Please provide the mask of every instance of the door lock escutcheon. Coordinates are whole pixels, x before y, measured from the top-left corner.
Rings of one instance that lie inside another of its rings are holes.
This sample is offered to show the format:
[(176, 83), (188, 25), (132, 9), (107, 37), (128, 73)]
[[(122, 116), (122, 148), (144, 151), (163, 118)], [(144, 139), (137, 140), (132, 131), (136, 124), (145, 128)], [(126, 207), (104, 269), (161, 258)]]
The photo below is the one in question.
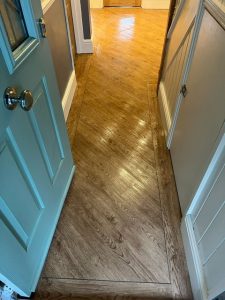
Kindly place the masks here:
[(44, 18), (40, 18), (39, 20), (39, 24), (41, 35), (44, 39), (45, 38), (47, 37), (47, 31), (46, 24)]
[(5, 107), (9, 110), (13, 110), (17, 107), (18, 103), (23, 110), (28, 111), (32, 108), (33, 102), (33, 97), (31, 91), (27, 90), (22, 91), (19, 97), (17, 97), (17, 93), (16, 89), (12, 87), (8, 87), (5, 91), (4, 96), (4, 101)]
[(188, 92), (186, 84), (184, 84), (181, 88), (180, 93), (184, 96), (182, 97), (186, 97)]

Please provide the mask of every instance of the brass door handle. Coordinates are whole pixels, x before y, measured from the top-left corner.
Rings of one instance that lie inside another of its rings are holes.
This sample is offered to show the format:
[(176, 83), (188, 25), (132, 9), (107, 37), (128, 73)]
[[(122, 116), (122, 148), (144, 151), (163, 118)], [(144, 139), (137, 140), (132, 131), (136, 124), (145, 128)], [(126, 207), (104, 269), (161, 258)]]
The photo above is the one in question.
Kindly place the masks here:
[(16, 105), (20, 104), (20, 106), (23, 110), (28, 111), (32, 108), (33, 102), (33, 97), (31, 91), (27, 90), (22, 91), (19, 97), (17, 97), (17, 93), (15, 88), (11, 87), (9, 87), (5, 90), (4, 97), (4, 103), (7, 109), (9, 110), (13, 110), (18, 106)]

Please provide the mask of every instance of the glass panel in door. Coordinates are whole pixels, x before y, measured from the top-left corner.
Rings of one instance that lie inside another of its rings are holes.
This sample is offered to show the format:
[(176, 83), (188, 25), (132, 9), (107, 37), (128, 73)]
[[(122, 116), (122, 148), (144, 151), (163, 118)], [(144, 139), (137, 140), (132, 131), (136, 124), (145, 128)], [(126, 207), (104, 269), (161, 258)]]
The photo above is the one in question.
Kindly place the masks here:
[(20, 2), (19, 0), (1, 0), (0, 3), (0, 13), (7, 33), (9, 41), (12, 51), (14, 50), (20, 45), (27, 39), (28, 35)]

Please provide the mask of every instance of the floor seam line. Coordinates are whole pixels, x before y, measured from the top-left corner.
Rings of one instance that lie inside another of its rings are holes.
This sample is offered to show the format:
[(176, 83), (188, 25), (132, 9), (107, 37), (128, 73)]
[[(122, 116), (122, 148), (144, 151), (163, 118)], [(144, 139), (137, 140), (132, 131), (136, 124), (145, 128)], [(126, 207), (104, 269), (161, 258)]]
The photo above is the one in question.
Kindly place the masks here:
[(123, 281), (109, 280), (91, 279), (84, 279), (74, 278), (70, 278), (64, 277), (66, 278), (52, 277), (42, 277), (42, 279), (51, 280), (64, 280), (79, 281), (83, 281), (88, 282), (86, 281), (97, 282), (102, 282), (119, 283), (127, 283), (144, 284), (148, 284), (165, 285), (171, 285), (171, 282), (149, 282), (131, 281)]
[(159, 177), (157, 165), (158, 167), (158, 165), (156, 157), (154, 142), (154, 130), (152, 124), (151, 110), (150, 101), (151, 96), (150, 93), (150, 87), (151, 83), (149, 81), (147, 84), (147, 98), (149, 110), (149, 112), (150, 126), (152, 131), (152, 135), (154, 152), (154, 156), (156, 168), (155, 173), (156, 171), (157, 185), (158, 190), (160, 205), (161, 209), (162, 227), (163, 227), (164, 239), (166, 253), (168, 272), (169, 276), (170, 284), (172, 284), (171, 275), (171, 266), (169, 261), (168, 248), (167, 242), (166, 239), (165, 224), (164, 219), (163, 206), (161, 197), (161, 193), (159, 185)]

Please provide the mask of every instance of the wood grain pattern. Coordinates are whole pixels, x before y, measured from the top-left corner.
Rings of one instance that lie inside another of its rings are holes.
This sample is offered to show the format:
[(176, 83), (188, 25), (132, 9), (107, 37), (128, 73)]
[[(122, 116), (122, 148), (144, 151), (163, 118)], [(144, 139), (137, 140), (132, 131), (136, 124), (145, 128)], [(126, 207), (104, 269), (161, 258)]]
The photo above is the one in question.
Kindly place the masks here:
[(65, 279), (53, 279), (49, 280), (44, 280), (42, 283), (42, 291), (36, 296), (35, 300), (47, 299), (51, 300), (66, 299), (70, 300), (71, 299), (92, 299), (96, 300), (99, 299), (106, 300), (117, 299), (126, 300), (130, 299), (135, 300), (145, 299), (152, 300), (162, 300), (173, 299), (172, 295), (171, 286), (170, 284), (165, 284), (141, 283), (118, 282), (106, 281), (89, 281)]
[(161, 123), (159, 107), (156, 92), (156, 85), (152, 85), (148, 85), (149, 95), (149, 104), (150, 114), (155, 151), (156, 163), (160, 197), (161, 201), (166, 244), (168, 261), (169, 265), (171, 284), (173, 299), (192, 299), (192, 294), (189, 276), (187, 268), (182, 239), (180, 231), (181, 215), (180, 207), (176, 187), (172, 165), (169, 151), (167, 149), (164, 134), (164, 129)]
[(93, 27), (95, 47), (95, 54), (78, 56), (77, 60), (78, 90), (68, 120), (68, 129), (73, 153), (77, 166), (77, 173), (71, 186), (67, 199), (49, 254), (36, 299), (192, 299), (189, 281), (180, 233), (180, 211), (169, 154), (165, 146), (165, 142), (160, 122), (156, 93), (157, 81), (167, 19), (167, 12), (120, 9), (93, 10)]
[(118, 6), (116, 7), (132, 6), (134, 7), (141, 6), (141, 0), (104, 0), (104, 6), (109, 7), (114, 7)]

